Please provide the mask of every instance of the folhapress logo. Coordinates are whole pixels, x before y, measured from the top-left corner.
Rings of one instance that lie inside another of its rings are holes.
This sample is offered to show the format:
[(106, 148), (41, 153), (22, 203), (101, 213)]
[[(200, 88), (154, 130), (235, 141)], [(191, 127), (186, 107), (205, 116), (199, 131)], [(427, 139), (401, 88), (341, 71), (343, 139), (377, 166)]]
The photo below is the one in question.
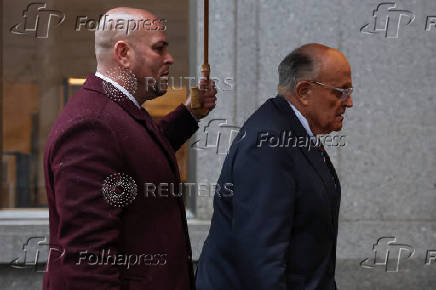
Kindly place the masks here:
[(48, 238), (43, 236), (37, 237), (29, 237), (22, 247), (22, 254), (13, 260), (9, 263), (10, 267), (17, 269), (26, 269), (33, 268), (35, 272), (47, 272), (49, 265), (50, 259), (59, 259), (63, 257), (65, 253), (65, 250), (58, 248), (49, 246)]
[(373, 18), (371, 22), (361, 27), (360, 31), (367, 34), (384, 33), (386, 38), (398, 38), (399, 36), (400, 29), (402, 26), (406, 26), (410, 24), (415, 20), (415, 16), (412, 12), (408, 10), (404, 10), (396, 9), (396, 2), (387, 2), (385, 3), (380, 3), (377, 7), (373, 12)]
[(191, 147), (195, 150), (204, 150), (211, 149), (215, 150), (217, 155), (226, 155), (228, 152), (233, 141), (238, 142), (245, 138), (247, 132), (243, 131), (242, 132), (240, 127), (228, 124), (228, 121), (225, 119), (211, 119), (208, 124), (204, 128), (204, 135), (197, 140), (192, 143)]
[(45, 9), (47, 4), (45, 3), (30, 3), (27, 7), (23, 12), (23, 21), (11, 27), (10, 32), (15, 34), (22, 35), (32, 35), (36, 38), (48, 38), (49, 31), (51, 26), (58, 26), (64, 22), (65, 18), (65, 14), (62, 11)]
[(416, 250), (412, 246), (405, 244), (395, 243), (397, 238), (393, 237), (380, 237), (377, 241), (373, 246), (373, 250), (374, 254), (373, 259), (367, 258), (360, 263), (361, 267), (371, 269), (377, 267), (384, 267), (386, 272), (398, 272), (399, 270), (400, 261), (403, 259), (404, 260), (412, 257)]

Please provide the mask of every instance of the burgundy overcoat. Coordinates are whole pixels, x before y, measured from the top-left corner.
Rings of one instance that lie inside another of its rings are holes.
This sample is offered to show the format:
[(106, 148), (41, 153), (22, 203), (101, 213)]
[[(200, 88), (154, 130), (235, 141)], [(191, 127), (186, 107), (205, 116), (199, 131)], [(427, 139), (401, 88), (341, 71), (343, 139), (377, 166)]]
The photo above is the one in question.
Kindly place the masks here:
[[(180, 179), (175, 153), (198, 128), (197, 122), (183, 104), (156, 124), (144, 109), (140, 109), (130, 100), (118, 91), (115, 97), (108, 97), (107, 88), (116, 92), (115, 88), (104, 81), (92, 74), (88, 76), (84, 85), (70, 99), (56, 120), (47, 140), (44, 159), (45, 180), (48, 199), (50, 230), (50, 253), (42, 289), (51, 290), (78, 289), (82, 290), (119, 289), (187, 290), (194, 288), (191, 252), (183, 201), (177, 190), (150, 194), (150, 185), (170, 184), (179, 185)], [(119, 201), (121, 206), (114, 206), (114, 200)]]

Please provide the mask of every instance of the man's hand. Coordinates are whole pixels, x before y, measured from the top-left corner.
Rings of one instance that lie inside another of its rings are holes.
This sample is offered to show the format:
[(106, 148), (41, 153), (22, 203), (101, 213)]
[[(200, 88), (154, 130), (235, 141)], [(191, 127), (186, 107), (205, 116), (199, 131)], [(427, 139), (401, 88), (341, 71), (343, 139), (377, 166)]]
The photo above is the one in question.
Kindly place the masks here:
[[(202, 108), (207, 109), (209, 113), (211, 111), (215, 108), (217, 98), (216, 97), (217, 91), (215, 87), (215, 82), (211, 80), (207, 81), (208, 80), (201, 79), (199, 84), (200, 92), (199, 99), (200, 97), (200, 102), (202, 106)], [(195, 110), (192, 110), (191, 105), (191, 95), (187, 100), (185, 104), (187, 108), (197, 120), (201, 119), (208, 115), (208, 113), (206, 115), (202, 114)]]

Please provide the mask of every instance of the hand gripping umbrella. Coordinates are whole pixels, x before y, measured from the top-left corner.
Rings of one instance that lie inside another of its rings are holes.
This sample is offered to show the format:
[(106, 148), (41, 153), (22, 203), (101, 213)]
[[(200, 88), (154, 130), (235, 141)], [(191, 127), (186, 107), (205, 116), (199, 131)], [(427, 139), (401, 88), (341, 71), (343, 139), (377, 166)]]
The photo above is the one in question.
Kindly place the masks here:
[[(210, 70), (210, 66), (208, 62), (209, 44), (209, 0), (204, 0), (204, 56), (203, 63), (201, 66), (201, 74), (202, 78), (209, 82)], [(209, 110), (203, 107), (199, 97), (200, 97), (200, 89), (196, 86), (191, 88), (190, 92), (191, 98), (191, 107), (194, 113), (198, 115), (204, 116), (208, 114)]]

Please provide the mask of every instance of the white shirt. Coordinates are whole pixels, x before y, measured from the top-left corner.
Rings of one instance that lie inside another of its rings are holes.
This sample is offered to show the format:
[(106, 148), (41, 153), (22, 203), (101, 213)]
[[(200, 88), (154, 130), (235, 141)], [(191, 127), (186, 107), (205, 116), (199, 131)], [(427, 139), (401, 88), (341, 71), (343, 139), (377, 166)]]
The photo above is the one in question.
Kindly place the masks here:
[(293, 110), (296, 116), (299, 120), (309, 136), (314, 138), (314, 135), (311, 130), (307, 120), (301, 113), (292, 103), (288, 101), (288, 102)]
[(130, 92), (129, 92), (123, 87), (119, 84), (110, 78), (101, 74), (102, 73), (97, 72), (96, 71), (95, 76), (100, 78), (107, 82), (111, 83), (112, 85), (118, 89), (125, 95), (139, 108), (141, 108), (141, 106), (138, 102), (133, 96)]

